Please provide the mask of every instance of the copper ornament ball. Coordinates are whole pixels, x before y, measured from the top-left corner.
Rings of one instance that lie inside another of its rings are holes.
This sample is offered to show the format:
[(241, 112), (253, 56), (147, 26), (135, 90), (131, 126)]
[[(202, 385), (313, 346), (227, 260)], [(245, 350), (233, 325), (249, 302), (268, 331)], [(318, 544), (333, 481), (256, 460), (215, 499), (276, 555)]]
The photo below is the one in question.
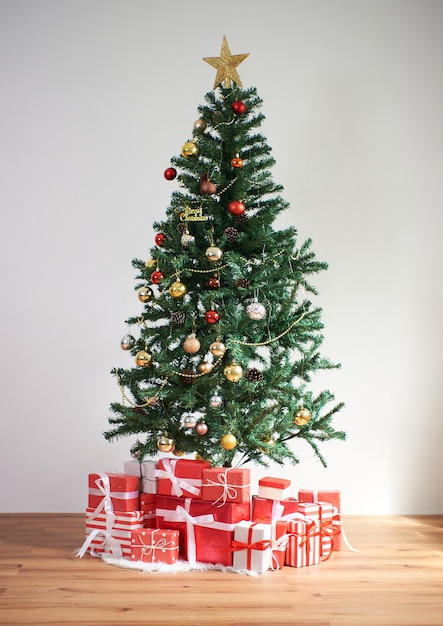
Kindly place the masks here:
[(196, 120), (193, 125), (194, 130), (199, 131), (204, 131), (206, 128), (206, 122), (202, 119), (200, 118)]
[(207, 433), (208, 431), (208, 427), (206, 423), (204, 422), (198, 422), (195, 427), (195, 431), (200, 435), (203, 435)]
[(238, 169), (239, 167), (240, 169), (243, 165), (243, 161), (242, 159), (238, 157), (235, 157), (231, 159), (231, 166)]
[(193, 354), (197, 353), (200, 349), (201, 345), (195, 334), (192, 334), (187, 336), (187, 337), (183, 343), (183, 350), (189, 354)]
[(210, 346), (210, 351), (213, 355), (218, 357), (223, 355), (226, 351), (226, 347), (224, 343), (220, 341), (214, 341)]

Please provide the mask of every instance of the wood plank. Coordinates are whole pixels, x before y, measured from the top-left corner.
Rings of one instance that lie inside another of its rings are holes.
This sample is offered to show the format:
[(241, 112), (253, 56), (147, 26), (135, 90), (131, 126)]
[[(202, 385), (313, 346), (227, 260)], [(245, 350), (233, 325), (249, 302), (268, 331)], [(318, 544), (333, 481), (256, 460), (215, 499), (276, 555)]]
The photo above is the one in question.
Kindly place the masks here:
[(331, 559), (316, 566), (297, 569), (286, 567), (280, 572), (268, 572), (258, 577), (210, 571), (175, 574), (144, 574), (111, 566), (89, 556), (79, 559), (75, 557), (75, 549), (81, 545), (84, 535), (84, 516), (80, 514), (1, 514), (0, 519), (0, 620), (1, 626), (50, 625), (130, 625), (227, 626), (286, 626), (290, 624), (315, 626), (443, 626), (443, 516), (349, 516), (344, 519), (347, 536), (360, 553), (345, 550), (334, 553)]

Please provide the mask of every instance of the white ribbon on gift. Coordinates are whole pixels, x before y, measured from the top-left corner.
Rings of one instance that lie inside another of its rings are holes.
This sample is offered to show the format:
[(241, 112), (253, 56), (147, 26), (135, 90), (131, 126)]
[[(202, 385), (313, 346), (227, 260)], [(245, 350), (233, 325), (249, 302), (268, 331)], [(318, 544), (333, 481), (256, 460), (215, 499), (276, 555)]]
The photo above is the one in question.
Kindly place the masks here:
[(218, 507), (221, 507), (225, 505), (228, 497), (233, 501), (237, 498), (238, 494), (237, 489), (242, 489), (247, 487), (251, 487), (249, 483), (244, 485), (237, 485), (229, 484), (227, 480), (227, 474), (229, 470), (236, 469), (234, 468), (227, 468), (224, 472), (220, 472), (217, 476), (217, 480), (207, 479), (205, 486), (222, 486), (222, 494), (211, 504), (215, 505), (219, 502)]
[(175, 476), (175, 470), (178, 459), (163, 458), (162, 461), (164, 469), (155, 469), (155, 475), (159, 478), (169, 479), (171, 483), (171, 492), (178, 497), (182, 495), (184, 490), (196, 496), (200, 495), (202, 479), (182, 478)]
[[(93, 530), (87, 535), (86, 539), (76, 556), (82, 557), (86, 552), (96, 538), (102, 534), (104, 537), (103, 544), (105, 552), (117, 557), (122, 557), (122, 549), (120, 543), (114, 538), (111, 535), (115, 520), (115, 515), (112, 502), (113, 492), (110, 491), (110, 484), (109, 475), (97, 471), (98, 477), (95, 482), (97, 486), (97, 490), (103, 497), (99, 504), (94, 511), (87, 516), (86, 522), (91, 521), (104, 509), (106, 521), (105, 529), (99, 528)], [(92, 548), (90, 552), (92, 556), (99, 556)]]

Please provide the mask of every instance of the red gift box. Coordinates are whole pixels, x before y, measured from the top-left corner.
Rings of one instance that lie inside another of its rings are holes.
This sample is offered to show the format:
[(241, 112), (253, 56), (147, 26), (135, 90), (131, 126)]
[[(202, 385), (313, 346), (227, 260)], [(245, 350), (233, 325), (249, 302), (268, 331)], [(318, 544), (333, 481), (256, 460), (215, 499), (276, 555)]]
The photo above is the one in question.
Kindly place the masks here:
[(160, 563), (173, 564), (178, 560), (179, 554), (179, 531), (163, 529), (146, 529), (132, 530), (131, 541), (131, 552), (130, 556), (132, 561), (140, 561), (148, 563)]
[(248, 502), (250, 499), (250, 470), (246, 469), (215, 467), (213, 468), (204, 468), (202, 474), (202, 487), (201, 496), (203, 500), (212, 502), (213, 505), (222, 506), (227, 502)]
[(98, 511), (111, 508), (115, 511), (135, 511), (139, 510), (139, 477), (122, 474), (110, 474), (98, 472), (89, 474), (88, 479), (88, 507), (95, 509)]
[(95, 508), (88, 507), (86, 510), (86, 539), (82, 547), (78, 552), (78, 556), (83, 556), (86, 552), (90, 552), (92, 556), (96, 556), (100, 553), (106, 553), (116, 557), (124, 556), (129, 558), (131, 543), (131, 532), (139, 529), (143, 529), (143, 514), (141, 511), (119, 512), (110, 511), (97, 513)]
[(320, 557), (320, 532), (315, 522), (309, 519), (301, 520), (291, 520), (287, 522), (287, 532), (289, 536), (286, 548), (286, 553), (285, 564), (294, 567), (300, 567), (318, 564)]
[(211, 466), (207, 461), (183, 459), (171, 459), (166, 457), (159, 460), (158, 469), (154, 471), (158, 479), (158, 494), (165, 495), (169, 495), (181, 497), (201, 498), (202, 476), (202, 470)]
[(227, 503), (221, 507), (213, 506), (211, 502), (206, 502), (200, 499), (196, 499), (157, 495), (157, 502), (156, 517), (158, 527), (178, 530), (180, 534), (180, 555), (192, 564), (199, 562), (227, 565), (232, 565), (232, 552), (230, 551), (235, 525), (239, 520), (250, 519), (250, 503)]
[(144, 517), (144, 527), (154, 529), (152, 528), (156, 528), (156, 495), (152, 494), (140, 493), (140, 509), (143, 513)]
[[(282, 500), (273, 500), (254, 495), (252, 498), (252, 519), (255, 521), (259, 520), (261, 521), (275, 519), (281, 519), (282, 518), (291, 515), (298, 518), (298, 501), (294, 498), (289, 498)], [(279, 508), (279, 516), (276, 518), (275, 513), (277, 505), (281, 505), (284, 509), (280, 510)]]
[(287, 479), (272, 477), (264, 477), (258, 481), (258, 494), (260, 497), (277, 500), (282, 500), (288, 497), (291, 481)]
[(333, 513), (333, 525), (332, 546), (332, 550), (341, 550), (342, 546), (341, 519), (341, 494), (340, 490), (311, 490), (301, 489), (298, 493), (300, 502), (314, 502), (321, 503), (326, 502), (332, 504), (334, 508)]

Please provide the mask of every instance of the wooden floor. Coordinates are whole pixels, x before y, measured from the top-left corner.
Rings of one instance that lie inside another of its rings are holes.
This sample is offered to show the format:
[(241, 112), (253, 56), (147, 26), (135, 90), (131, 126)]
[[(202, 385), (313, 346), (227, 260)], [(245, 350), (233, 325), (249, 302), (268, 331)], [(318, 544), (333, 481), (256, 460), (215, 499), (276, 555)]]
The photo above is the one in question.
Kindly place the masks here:
[(212, 571), (181, 574), (148, 574), (114, 567), (87, 555), (83, 559), (75, 558), (75, 549), (81, 545), (84, 534), (84, 516), (75, 514), (2, 514), (0, 518), (0, 625), (114, 625), (235, 626), (280, 626), (292, 624), (307, 626), (443, 626), (443, 516), (407, 517), (401, 516), (345, 517), (345, 527), (349, 540), (360, 552), (335, 552), (330, 560), (319, 565), (298, 569), (286, 567), (278, 572), (268, 572), (258, 577)]

